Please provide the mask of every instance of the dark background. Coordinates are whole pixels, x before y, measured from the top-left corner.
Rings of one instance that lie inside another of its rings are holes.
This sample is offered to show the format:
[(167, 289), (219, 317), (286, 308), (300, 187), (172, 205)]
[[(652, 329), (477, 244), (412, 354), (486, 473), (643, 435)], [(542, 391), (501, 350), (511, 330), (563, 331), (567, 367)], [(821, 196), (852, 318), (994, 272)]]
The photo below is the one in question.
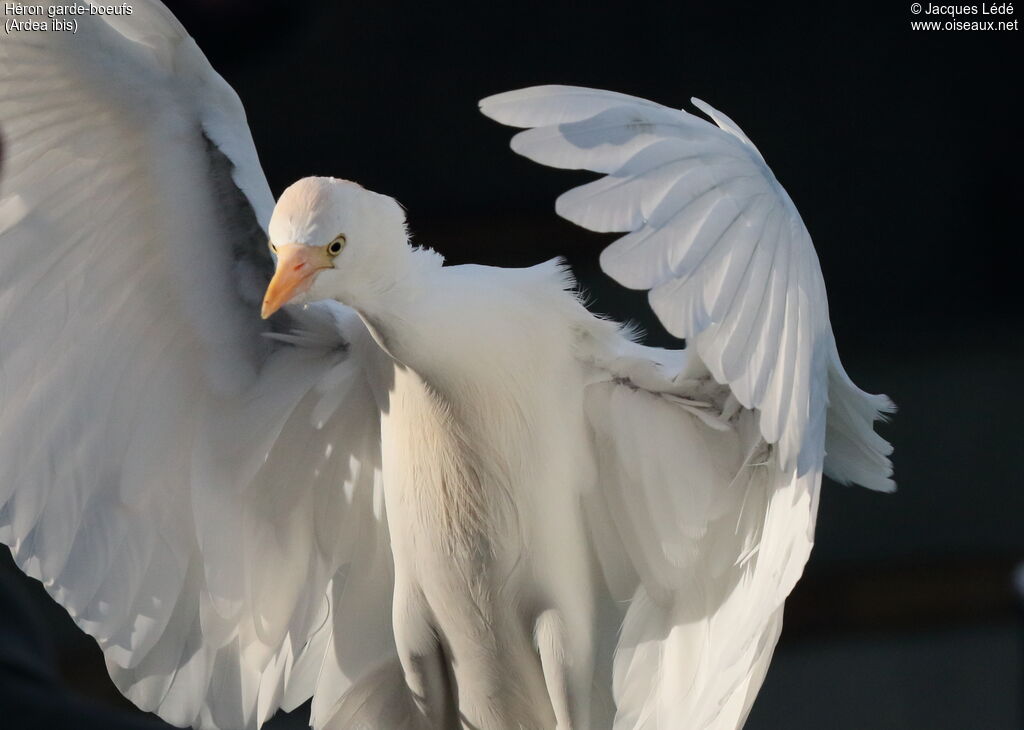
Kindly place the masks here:
[[(478, 115), (475, 101), (492, 93), (539, 83), (566, 83), (618, 90), (680, 107), (697, 95), (732, 116), (754, 140), (798, 206), (815, 241), (830, 294), (832, 322), (847, 369), (862, 388), (891, 395), (901, 411), (883, 433), (894, 443), (898, 493), (889, 496), (828, 484), (823, 495), (816, 551), (787, 608), (787, 628), (748, 728), (754, 730), (820, 728), (1020, 728), (1024, 723), (1024, 626), (1011, 589), (1011, 570), (1024, 556), (1024, 456), (1019, 263), (1022, 158), (1020, 117), (1022, 32), (913, 32), (908, 1), (879, 10), (843, 3), (809, 9), (743, 4), (587, 2), (568, 6), (551, 3), (273, 2), (191, 2), (168, 3), (241, 97), (274, 195), (296, 178), (314, 173), (348, 177), (404, 203), (416, 242), (439, 249), (450, 261), (520, 266), (565, 254), (602, 312), (645, 323), (651, 344), (671, 343), (649, 315), (643, 295), (622, 290), (596, 272), (596, 255), (609, 239), (574, 228), (552, 212), (556, 195), (587, 176), (542, 168), (510, 153), (510, 131)], [(5, 560), (0, 589), (16, 599), (0, 638), (0, 702), (14, 707), (5, 718), (21, 727), (129, 727), (102, 667), (101, 655), (34, 583), (14, 574)], [(25, 676), (73, 689), (67, 696), (55, 689), (31, 695)], [(49, 640), (49, 654), (37, 652), (40, 636)]]

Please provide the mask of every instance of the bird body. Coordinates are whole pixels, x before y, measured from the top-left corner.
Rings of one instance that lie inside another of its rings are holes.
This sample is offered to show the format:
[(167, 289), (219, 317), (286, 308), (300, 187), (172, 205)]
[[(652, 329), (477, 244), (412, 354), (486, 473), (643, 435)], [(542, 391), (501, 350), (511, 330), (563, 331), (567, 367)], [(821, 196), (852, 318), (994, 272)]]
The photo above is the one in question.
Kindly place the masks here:
[(542, 164), (591, 170), (604, 176), (560, 196), (555, 210), (586, 228), (625, 234), (601, 252), (601, 268), (624, 286), (648, 290), (652, 311), (686, 349), (645, 348), (629, 330), (587, 311), (564, 264), (554, 260), (523, 269), (444, 265), (439, 254), (412, 246), (398, 202), (340, 178), (302, 178), (273, 201), (238, 100), (171, 14), (157, 0), (138, 0), (130, 17), (80, 15), (76, 34), (12, 32), (0, 47), (0, 113), (5, 153), (0, 181), (0, 541), (100, 645), (113, 681), (136, 704), (181, 727), (255, 730), (275, 712), (312, 700), (310, 723), (318, 730), (733, 730), (744, 724), (781, 631), (783, 605), (810, 555), (822, 476), (889, 492), (891, 448), (872, 427), (893, 405), (856, 387), (840, 363), (815, 250), (796, 208), (748, 137), (725, 114), (694, 100), (709, 119), (614, 92), (551, 85), (500, 94), (480, 102), (486, 116), (526, 130), (513, 137), (512, 149)]
[[(582, 401), (583, 373), (570, 348), (571, 321), (553, 313), (552, 302), (569, 311), (573, 303), (555, 266), (543, 266), (541, 272), (450, 267), (435, 271), (437, 289), (423, 287), (424, 292), (444, 291), (442, 311), (425, 305), (386, 328), (386, 341), (402, 342), (394, 350), (393, 380), (381, 426), (384, 483), (395, 564), (395, 619), (397, 647), (415, 692), (419, 684), (434, 710), (447, 704), (447, 671), (458, 689), (460, 711), (474, 727), (489, 728), (550, 726), (541, 664), (535, 656), (534, 635), (541, 614), (560, 607), (583, 620), (590, 612), (589, 568), (578, 506), (582, 467), (586, 462), (582, 409), (563, 411), (550, 406), (572, 393)], [(540, 372), (548, 382), (540, 389), (528, 386)], [(477, 367), (480, 352), (488, 353), (485, 368)], [(458, 321), (456, 329), (437, 326)]]
[[(409, 248), (408, 256), (425, 258), (410, 277), (394, 283), (359, 314), (387, 360), (387, 385), (380, 388), (383, 481), (395, 567), (394, 621), (397, 647), (412, 695), (423, 696), (424, 713), (442, 727), (452, 713), (450, 693), (457, 686), (458, 711), (474, 728), (551, 728), (555, 703), (566, 727), (587, 726), (568, 722), (570, 684), (575, 705), (589, 705), (593, 608), (592, 570), (583, 523), (582, 496), (595, 471), (582, 405), (588, 372), (578, 353), (578, 340), (587, 329), (602, 337), (618, 337), (615, 326), (596, 318), (579, 303), (563, 264), (555, 260), (527, 269), (508, 269), (471, 265), (443, 267), (434, 255)], [(538, 654), (538, 636), (561, 649)], [(567, 644), (573, 645), (574, 667), (564, 667)]]

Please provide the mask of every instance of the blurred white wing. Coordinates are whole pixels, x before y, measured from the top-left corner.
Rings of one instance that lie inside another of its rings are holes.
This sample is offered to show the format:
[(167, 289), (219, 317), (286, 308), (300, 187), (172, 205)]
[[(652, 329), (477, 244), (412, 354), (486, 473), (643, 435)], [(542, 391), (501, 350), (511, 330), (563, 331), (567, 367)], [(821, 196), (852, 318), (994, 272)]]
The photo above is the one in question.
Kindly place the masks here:
[[(602, 365), (609, 376), (588, 386), (586, 405), (598, 462), (598, 489), (588, 500), (589, 531), (616, 604), (627, 606), (612, 663), (612, 693), (616, 704), (615, 730), (664, 730), (683, 726), (696, 729), (730, 730), (742, 726), (765, 675), (781, 628), (783, 602), (799, 577), (811, 550), (820, 471), (783, 472), (760, 434), (755, 411), (731, 408), (728, 390), (705, 380), (673, 377), (674, 369), (651, 370), (643, 360), (619, 359)], [(683, 373), (692, 377), (700, 364), (690, 362)]]
[(670, 332), (687, 340), (689, 356), (683, 370), (651, 365), (662, 356), (644, 348), (596, 362), (608, 375), (589, 387), (587, 406), (598, 453), (600, 490), (591, 507), (592, 536), (613, 593), (631, 599), (614, 659), (615, 728), (735, 728), (743, 723), (764, 676), (781, 627), (782, 605), (809, 557), (822, 472), (879, 490), (891, 490), (890, 446), (873, 431), (873, 422), (892, 407), (887, 398), (859, 391), (841, 367), (831, 330), (823, 280), (813, 245), (795, 207), (747, 136), (728, 117), (695, 100), (718, 124), (638, 98), (597, 90), (549, 85), (500, 94), (481, 101), (482, 112), (505, 124), (530, 128), (513, 138), (512, 149), (544, 165), (600, 171), (606, 176), (561, 195), (555, 208), (562, 216), (592, 230), (629, 232), (602, 252), (601, 268), (624, 286), (649, 290), (652, 309)]
[(128, 697), (175, 724), (225, 728), (255, 727), (282, 705), (296, 706), (316, 691), (314, 714), (323, 716), (360, 671), (393, 650), (390, 628), (391, 562), (382, 518), (379, 476), (379, 410), (370, 387), (376, 351), (358, 318), (340, 306), (291, 314), (293, 333), (276, 336), (258, 317), (260, 297), (272, 270), (264, 232), (273, 204), (237, 97), (168, 12), (156, 2), (135, 2), (130, 18), (77, 14), (78, 33), (15, 31), (0, 46), (0, 125), (5, 142), (0, 191), (0, 536), (26, 572), (39, 579), (103, 648), (111, 675)]

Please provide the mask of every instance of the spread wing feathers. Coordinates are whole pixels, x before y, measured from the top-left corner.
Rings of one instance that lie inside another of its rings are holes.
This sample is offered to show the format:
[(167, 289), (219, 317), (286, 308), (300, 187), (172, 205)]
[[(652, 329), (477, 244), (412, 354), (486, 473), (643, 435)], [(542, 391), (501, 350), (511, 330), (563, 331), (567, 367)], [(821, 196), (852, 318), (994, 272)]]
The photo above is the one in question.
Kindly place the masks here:
[(588, 501), (593, 543), (613, 596), (628, 603), (612, 667), (617, 730), (656, 730), (680, 725), (705, 730), (730, 730), (743, 724), (766, 672), (781, 626), (783, 605), (809, 557), (822, 473), (884, 491), (892, 488), (889, 445), (873, 431), (873, 422), (892, 408), (887, 398), (859, 391), (841, 367), (830, 327), (823, 279), (811, 240), (794, 206), (748, 138), (727, 116), (695, 101), (719, 126), (689, 114), (631, 97), (595, 90), (553, 86), (508, 92), (481, 101), (482, 112), (503, 123), (530, 128), (513, 138), (512, 149), (542, 164), (602, 172), (606, 176), (563, 194), (555, 207), (563, 217), (595, 231), (629, 232), (602, 252), (602, 269), (625, 286), (648, 290), (652, 308), (669, 331), (688, 340), (687, 354), (673, 363), (661, 352), (605, 340), (604, 355), (588, 352), (583, 359), (598, 370), (585, 399), (595, 442), (599, 487)]
[[(0, 540), (100, 644), (115, 682), (136, 703), (179, 725), (227, 728), (255, 727), (282, 705), (294, 706), (325, 686), (317, 711), (334, 704), (354, 676), (388, 652), (391, 569), (380, 512), (379, 413), (367, 383), (372, 350), (359, 319), (339, 306), (293, 315), (294, 332), (271, 337), (256, 313), (271, 267), (263, 230), (273, 206), (238, 99), (159, 3), (137, 2), (132, 19), (77, 15), (78, 34), (12, 32), (0, 46), (0, 111), (5, 153), (0, 195)], [(352, 624), (356, 636), (334, 630)]]
[[(809, 236), (797, 210), (752, 143), (732, 120), (702, 102), (693, 100), (718, 126), (688, 113), (624, 95), (576, 87), (545, 86), (504, 93), (482, 100), (481, 111), (501, 123), (531, 128), (514, 136), (511, 148), (530, 159), (556, 167), (589, 169), (607, 175), (563, 194), (556, 203), (558, 214), (588, 229), (629, 233), (602, 251), (601, 264), (605, 272), (627, 288), (648, 289), (651, 307), (671, 334), (687, 339), (718, 382), (728, 384), (743, 407), (758, 410), (760, 430), (787, 472), (796, 467), (802, 475), (824, 459), (826, 411), (831, 400), (837, 405), (830, 414), (829, 445), (837, 455), (824, 461), (827, 473), (877, 489), (891, 489), (888, 445), (873, 433), (872, 422), (892, 408), (887, 398), (865, 394), (849, 381), (836, 354), (820, 267)], [(859, 470), (850, 460), (871, 465)]]

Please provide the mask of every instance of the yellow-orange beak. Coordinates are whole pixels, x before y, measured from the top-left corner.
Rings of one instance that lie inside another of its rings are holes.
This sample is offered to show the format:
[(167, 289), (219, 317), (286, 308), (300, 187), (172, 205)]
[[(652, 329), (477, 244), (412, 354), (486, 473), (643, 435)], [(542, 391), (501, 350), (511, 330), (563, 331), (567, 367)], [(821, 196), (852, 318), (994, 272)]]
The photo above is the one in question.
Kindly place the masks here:
[(267, 288), (261, 310), (261, 318), (266, 319), (296, 296), (308, 290), (312, 283), (314, 274), (321, 269), (330, 267), (330, 262), (321, 249), (301, 244), (287, 244), (276, 247), (278, 260), (275, 273)]

